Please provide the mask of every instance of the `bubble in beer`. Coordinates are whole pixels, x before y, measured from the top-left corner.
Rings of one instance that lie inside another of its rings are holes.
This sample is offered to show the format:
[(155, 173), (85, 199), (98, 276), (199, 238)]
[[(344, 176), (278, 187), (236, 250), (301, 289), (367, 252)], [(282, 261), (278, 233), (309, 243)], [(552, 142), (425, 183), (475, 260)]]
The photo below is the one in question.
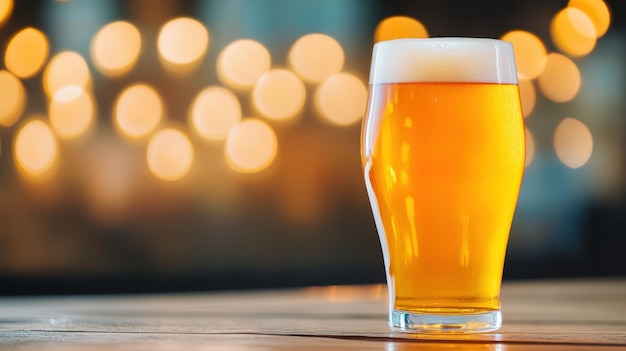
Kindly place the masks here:
[(554, 143), (555, 151), (560, 161), (568, 167), (576, 169), (585, 165), (591, 157), (593, 148), (593, 139), (591, 133), (585, 124), (578, 120), (573, 118), (567, 117), (557, 126), (554, 136)]
[(384, 19), (380, 22), (378, 24), (375, 30), (374, 37), (374, 42), (396, 39), (407, 38), (427, 38), (429, 35), (424, 25), (416, 19), (406, 16), (393, 16)]

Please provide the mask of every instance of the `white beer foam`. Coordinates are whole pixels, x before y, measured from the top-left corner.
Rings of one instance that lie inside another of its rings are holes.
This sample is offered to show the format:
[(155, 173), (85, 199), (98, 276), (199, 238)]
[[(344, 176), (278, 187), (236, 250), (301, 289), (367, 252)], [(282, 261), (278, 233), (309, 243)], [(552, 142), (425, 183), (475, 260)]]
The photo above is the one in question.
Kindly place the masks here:
[(428, 38), (426, 39), (401, 39), (379, 42), (374, 44), (369, 83), (373, 84), (408, 82), (477, 82), (507, 84), (517, 84), (518, 82), (512, 43), (495, 39), (477, 38)]

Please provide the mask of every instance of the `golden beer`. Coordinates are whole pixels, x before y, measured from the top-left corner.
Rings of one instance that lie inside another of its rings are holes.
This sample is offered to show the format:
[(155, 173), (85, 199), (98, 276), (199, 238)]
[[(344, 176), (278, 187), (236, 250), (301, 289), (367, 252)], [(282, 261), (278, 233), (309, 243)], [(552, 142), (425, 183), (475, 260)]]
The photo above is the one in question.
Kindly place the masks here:
[[(507, 62), (510, 77), (489, 73), (502, 68), (495, 65), (502, 57), (493, 58), (495, 66), (489, 66), (489, 55), (502, 56), (491, 49), (495, 44), (509, 50), (513, 61), (511, 45), (496, 40), (478, 39), (414, 39), (394, 43), (397, 54), (418, 55), (422, 73), (403, 66), (416, 60), (402, 59), (399, 65), (391, 55), (373, 56), (368, 112), (363, 126), (362, 153), (365, 178), (384, 253), (390, 297), (390, 324), (395, 329), (412, 331), (463, 332), (493, 330), (500, 326), (500, 287), (507, 243), (523, 173), (525, 153), (524, 128), (514, 62)], [(457, 61), (439, 53), (433, 56), (432, 69), (428, 71), (428, 52), (404, 52), (398, 45), (424, 41), (443, 42), (443, 50), (458, 42), (462, 49), (450, 50)], [(394, 68), (384, 74), (376, 74), (382, 61)], [(439, 80), (436, 71), (444, 69), (442, 61), (451, 66), (443, 71)], [(408, 70), (406, 75), (395, 74), (395, 70)], [(379, 52), (385, 48), (385, 42), (377, 44)], [(476, 64), (467, 64), (466, 60), (476, 60)]]

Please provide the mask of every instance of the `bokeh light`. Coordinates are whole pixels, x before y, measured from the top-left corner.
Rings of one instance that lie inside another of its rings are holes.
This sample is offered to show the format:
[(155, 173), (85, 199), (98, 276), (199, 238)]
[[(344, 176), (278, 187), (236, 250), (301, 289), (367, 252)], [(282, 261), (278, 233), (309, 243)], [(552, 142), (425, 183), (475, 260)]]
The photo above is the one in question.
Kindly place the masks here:
[(39, 119), (33, 119), (22, 126), (16, 134), (14, 145), (14, 156), (15, 162), (19, 169), (28, 176), (41, 176), (51, 169), (57, 159), (58, 149), (56, 140), (52, 132), (46, 123)]
[(535, 35), (529, 32), (521, 30), (513, 30), (503, 35), (501, 39), (512, 43), (514, 48), (514, 53), (518, 74), (529, 79), (534, 79), (540, 74), (544, 67), (547, 53), (544, 43)]
[(87, 133), (94, 124), (95, 116), (95, 108), (92, 96), (86, 92), (81, 86), (75, 85), (66, 85), (57, 91), (51, 101), (49, 107), (49, 115), (51, 127), (57, 136), (66, 139), (72, 139), (80, 137)]
[(535, 152), (535, 143), (534, 138), (532, 134), (528, 128), (525, 128), (525, 141), (526, 145), (525, 162), (525, 167), (528, 167), (532, 162), (534, 158)]
[(23, 112), (26, 101), (26, 91), (20, 80), (8, 71), (0, 70), (0, 125), (7, 126), (7, 127), (13, 125), (19, 118)]
[(147, 149), (147, 163), (150, 170), (154, 175), (163, 180), (172, 181), (180, 179), (188, 173), (193, 163), (194, 151), (190, 140), (182, 131), (172, 128), (169, 128), (156, 132), (150, 140)]
[(232, 128), (239, 123), (242, 117), (241, 105), (235, 94), (229, 90), (225, 88), (217, 86), (211, 86), (201, 91), (195, 98), (191, 106), (189, 115), (191, 128), (199, 135), (203, 138), (209, 140), (224, 140)]
[(119, 134), (126, 137), (135, 138), (140, 138), (145, 136), (156, 128), (163, 116), (163, 103), (159, 94), (154, 88), (149, 85), (141, 83), (137, 83), (126, 88), (120, 93), (114, 105), (114, 124)]
[(99, 30), (93, 38), (91, 45), (91, 54), (92, 60), (96, 68), (102, 73), (108, 76), (114, 77), (124, 75), (133, 68), (138, 59), (141, 49), (141, 35), (138, 29), (131, 23), (124, 21), (117, 21), (108, 24)]
[(577, 94), (581, 85), (581, 76), (578, 68), (572, 60), (562, 54), (556, 53), (552, 53), (547, 56), (546, 65), (542, 73), (537, 80), (540, 89), (545, 96), (549, 99), (556, 102), (567, 102), (574, 98)]
[(51, 98), (55, 95), (56, 91), (68, 85), (77, 85), (86, 90), (90, 90), (91, 76), (86, 60), (79, 54), (72, 51), (63, 51), (53, 56), (44, 71), (43, 80), (44, 89), (47, 95)]
[(261, 76), (254, 87), (252, 93), (252, 102), (261, 114), (268, 118), (275, 120), (286, 120), (295, 117), (302, 109), (304, 105), (306, 97), (306, 90), (303, 82), (298, 76), (289, 70), (279, 69), (273, 69)]
[(591, 156), (593, 148), (593, 142), (591, 133), (585, 124), (578, 120), (568, 117), (559, 123), (554, 134), (554, 145), (556, 154), (562, 163), (571, 168), (579, 168), (586, 164)]
[(207, 51), (209, 43), (209, 33), (202, 23), (194, 19), (186, 17), (182, 17), (171, 20), (164, 25), (160, 31), (158, 37), (158, 50), (162, 58), (168, 62), (177, 65), (188, 65), (200, 60)]
[(550, 28), (553, 41), (560, 51), (569, 55), (577, 57), (586, 55), (592, 51), (596, 43), (596, 32), (594, 24), (587, 14), (578, 8), (571, 7), (567, 7), (556, 14), (553, 19)]
[(217, 58), (217, 71), (218, 77), (222, 83), (236, 89), (245, 89), (253, 87), (257, 80), (271, 68), (271, 56), (267, 48), (260, 43), (250, 39), (242, 39), (233, 42), (224, 48)]
[(365, 112), (367, 101), (367, 89), (364, 83), (360, 79), (349, 73), (338, 73), (327, 78), (317, 89), (315, 97), (315, 103), (318, 110), (324, 119), (334, 124), (343, 126), (352, 124), (360, 121)]
[(596, 31), (596, 37), (600, 37), (604, 35), (610, 26), (611, 18), (610, 10), (604, 0), (569, 0), (568, 7), (573, 7), (581, 10), (587, 14), (593, 23)]
[(339, 73), (343, 67), (344, 63), (344, 51), (340, 44), (333, 38), (327, 35), (318, 33), (313, 33), (302, 36), (294, 43), (290, 49), (288, 58), (291, 66), (295, 72), (308, 82), (317, 83), (322, 81), (332, 74)]
[(244, 120), (232, 129), (227, 138), (225, 151), (227, 160), (229, 165), (233, 170), (243, 173), (251, 173), (258, 172), (268, 167), (276, 157), (278, 145), (276, 136), (274, 131), (267, 123), (255, 118), (249, 118)]
[(30, 78), (40, 71), (48, 57), (49, 53), (49, 45), (48, 40), (44, 33), (32, 27), (27, 27), (20, 31), (11, 38), (7, 46), (5, 54), (5, 64), (8, 70), (20, 78)]
[(405, 38), (427, 38), (429, 35), (424, 25), (419, 21), (411, 17), (403, 16), (392, 16), (385, 19), (378, 23), (374, 33), (374, 42)]
[(534, 84), (532, 80), (522, 77), (518, 78), (520, 94), (522, 111), (524, 118), (530, 115), (533, 111), (535, 107), (536, 103), (536, 89)]
[(12, 12), (13, 8), (13, 0), (0, 0), (0, 25), (2, 25), (10, 16)]

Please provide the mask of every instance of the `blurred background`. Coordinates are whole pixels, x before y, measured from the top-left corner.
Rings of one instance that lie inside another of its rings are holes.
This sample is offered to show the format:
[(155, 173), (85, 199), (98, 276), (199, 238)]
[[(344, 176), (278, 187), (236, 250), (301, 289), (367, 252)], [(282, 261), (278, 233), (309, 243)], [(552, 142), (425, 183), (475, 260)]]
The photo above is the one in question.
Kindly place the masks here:
[(504, 280), (625, 275), (626, 271), (626, 41), (624, 1), (578, 0), (453, 1), (313, 0), (125, 0), (0, 0), (0, 294), (118, 293), (239, 289), (385, 282), (382, 255), (363, 181), (359, 152), (360, 124), (365, 111), (369, 62), (375, 41), (403, 37), (469, 36), (499, 38), (513, 42), (516, 52), (528, 141), (526, 170), (507, 252)]

